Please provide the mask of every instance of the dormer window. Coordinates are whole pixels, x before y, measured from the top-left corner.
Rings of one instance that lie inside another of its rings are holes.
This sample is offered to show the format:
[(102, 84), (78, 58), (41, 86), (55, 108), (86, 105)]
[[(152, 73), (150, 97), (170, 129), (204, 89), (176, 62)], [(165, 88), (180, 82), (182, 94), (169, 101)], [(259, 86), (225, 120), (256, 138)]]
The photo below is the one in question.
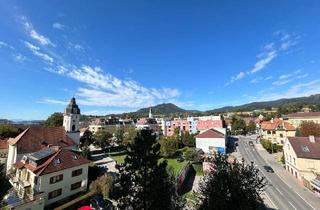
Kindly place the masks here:
[(54, 162), (56, 165), (61, 163), (61, 162), (60, 158), (56, 158), (55, 160), (54, 158)]
[(302, 146), (303, 153), (304, 152), (310, 152), (309, 148), (306, 146)]
[(78, 156), (74, 154), (73, 156), (73, 160), (78, 160)]

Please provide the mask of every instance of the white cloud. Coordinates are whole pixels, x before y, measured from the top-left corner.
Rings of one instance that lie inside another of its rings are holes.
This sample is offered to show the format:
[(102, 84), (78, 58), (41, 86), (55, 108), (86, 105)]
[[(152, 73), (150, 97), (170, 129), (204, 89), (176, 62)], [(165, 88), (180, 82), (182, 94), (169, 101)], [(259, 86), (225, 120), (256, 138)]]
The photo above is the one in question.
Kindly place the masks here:
[(120, 114), (124, 113), (133, 112), (137, 110), (89, 110), (87, 111), (83, 111), (82, 114), (86, 115), (101, 116), (112, 114)]
[(26, 60), (26, 56), (23, 55), (19, 53), (20, 54), (17, 54), (13, 55), (15, 61), (22, 63), (23, 62)]
[(37, 103), (47, 104), (60, 105), (64, 105), (64, 106), (69, 103), (66, 101), (59, 100), (47, 98), (44, 98), (44, 99), (37, 101)]
[(16, 49), (12, 46), (6, 43), (7, 42), (0, 41), (0, 48), (11, 48), (9, 49), (14, 50)]
[(269, 80), (273, 78), (273, 76), (268, 76), (264, 79), (267, 80)]
[(62, 30), (66, 28), (66, 26), (60, 23), (56, 22), (57, 23), (53, 23), (52, 27), (55, 29), (57, 29)]
[[(256, 73), (262, 70), (268, 66), (273, 60), (279, 56), (280, 52), (281, 52), (285, 51), (294, 46), (297, 45), (299, 37), (292, 34), (289, 34), (282, 30), (274, 32), (275, 37), (276, 35), (278, 39), (274, 41), (267, 44), (263, 46), (262, 50), (257, 56), (258, 59), (251, 69), (250, 69), (244, 74), (242, 74), (244, 72), (241, 72), (236, 76), (231, 77), (230, 81), (225, 84), (228, 85), (238, 80), (243, 78), (247, 75), (251, 75)], [(252, 78), (251, 83), (254, 83), (258, 81)], [(241, 78), (237, 76), (241, 73)]]
[(22, 16), (21, 19), (22, 20), (26, 31), (30, 37), (38, 42), (39, 44), (44, 45), (49, 45), (54, 47), (55, 45), (55, 44), (51, 42), (49, 38), (37, 32), (34, 28), (32, 24), (28, 21), (26, 17)]
[(40, 52), (40, 48), (34, 45), (29, 42), (26, 41), (24, 42), (26, 47), (30, 49), (33, 54), (39, 57), (45, 61), (52, 63), (53, 63), (54, 59), (47, 54), (42, 52)]
[(307, 73), (303, 74), (299, 74), (301, 73), (301, 69), (297, 70), (292, 73), (286, 74), (282, 74), (284, 75), (279, 76), (278, 80), (274, 81), (272, 84), (276, 86), (279, 86), (287, 84), (296, 80), (302, 79), (308, 77), (309, 74)]

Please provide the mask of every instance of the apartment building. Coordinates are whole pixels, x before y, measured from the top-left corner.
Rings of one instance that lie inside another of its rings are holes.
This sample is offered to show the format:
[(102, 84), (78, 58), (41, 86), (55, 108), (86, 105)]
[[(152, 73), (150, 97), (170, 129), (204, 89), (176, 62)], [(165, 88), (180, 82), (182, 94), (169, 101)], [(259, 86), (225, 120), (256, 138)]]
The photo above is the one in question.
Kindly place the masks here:
[(310, 137), (288, 137), (283, 147), (284, 155), (286, 170), (293, 176), (297, 179), (299, 183), (305, 186), (310, 189), (314, 192), (320, 195), (320, 137), (308, 136)]
[(298, 113), (294, 113), (286, 115), (283, 117), (285, 121), (289, 122), (290, 123), (297, 128), (300, 127), (301, 123), (305, 121), (309, 121), (320, 124), (320, 112), (296, 112)]

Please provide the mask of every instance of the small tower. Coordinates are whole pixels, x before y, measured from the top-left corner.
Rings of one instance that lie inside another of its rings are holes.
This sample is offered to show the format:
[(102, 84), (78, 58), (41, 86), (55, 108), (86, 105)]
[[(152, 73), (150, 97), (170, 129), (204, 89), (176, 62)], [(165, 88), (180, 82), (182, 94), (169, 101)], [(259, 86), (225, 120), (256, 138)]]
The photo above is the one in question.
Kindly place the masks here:
[(153, 117), (152, 113), (152, 109), (150, 105), (149, 114), (149, 118), (152, 119)]
[(65, 109), (64, 114), (63, 125), (68, 136), (78, 145), (79, 145), (80, 141), (80, 133), (79, 129), (80, 129), (79, 125), (80, 117), (80, 110), (78, 106), (74, 97), (72, 97), (69, 103)]

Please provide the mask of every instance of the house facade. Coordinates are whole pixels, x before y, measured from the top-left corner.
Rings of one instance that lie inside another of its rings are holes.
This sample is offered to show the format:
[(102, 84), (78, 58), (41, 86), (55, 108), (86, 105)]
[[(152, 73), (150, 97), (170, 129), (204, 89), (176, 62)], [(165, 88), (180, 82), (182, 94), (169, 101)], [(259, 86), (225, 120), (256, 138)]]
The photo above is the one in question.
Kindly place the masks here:
[(299, 112), (290, 114), (284, 116), (285, 121), (289, 122), (290, 123), (297, 128), (300, 127), (301, 123), (305, 121), (312, 122), (319, 124), (320, 124), (320, 112)]
[(190, 117), (189, 118), (183, 119), (177, 118), (173, 120), (169, 121), (166, 121), (166, 123), (165, 132), (166, 136), (171, 136), (174, 134), (174, 130), (179, 128), (179, 132), (188, 132), (191, 134), (195, 134), (197, 131), (197, 122), (194, 118)]
[(222, 153), (224, 154), (226, 149), (226, 136), (225, 134), (214, 129), (210, 129), (201, 133), (196, 136), (196, 148), (202, 149), (205, 153), (210, 154), (217, 152)]
[(286, 170), (293, 176), (295, 177), (300, 184), (305, 186), (320, 196), (320, 137), (308, 136), (310, 137), (288, 137), (283, 147), (285, 163)]
[(283, 121), (283, 119), (279, 118), (275, 118), (268, 121), (263, 121), (261, 124), (261, 129), (260, 133), (262, 134), (262, 138), (268, 140), (269, 140), (273, 143), (281, 145), (284, 143), (287, 137), (294, 137), (296, 132), (296, 128), (291, 124), (288, 122)]

